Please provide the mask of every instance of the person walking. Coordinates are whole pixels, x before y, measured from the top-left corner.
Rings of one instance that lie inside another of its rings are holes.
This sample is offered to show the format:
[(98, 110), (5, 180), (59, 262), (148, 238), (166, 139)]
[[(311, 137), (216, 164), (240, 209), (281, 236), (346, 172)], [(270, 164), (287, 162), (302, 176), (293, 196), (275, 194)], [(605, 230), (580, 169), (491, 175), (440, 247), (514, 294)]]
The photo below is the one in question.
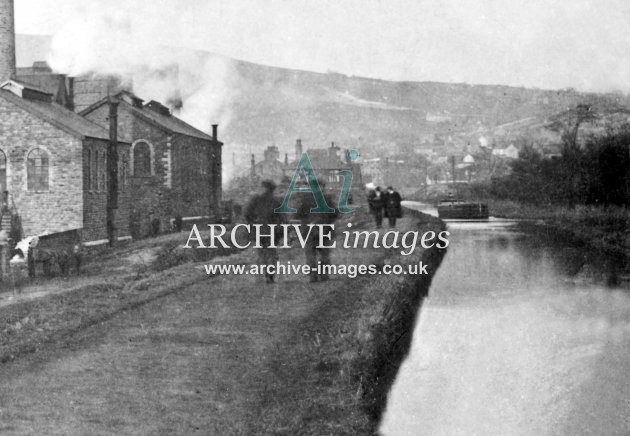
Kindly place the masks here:
[(368, 202), (370, 211), (374, 216), (375, 221), (377, 229), (382, 227), (384, 201), (383, 192), (382, 194), (381, 189), (378, 185), (374, 190), (369, 193), (368, 198)]
[[(271, 233), (269, 228), (265, 229), (264, 227), (273, 224), (281, 225), (284, 221), (284, 215), (279, 213), (275, 213), (274, 209), (280, 201), (273, 196), (277, 185), (271, 180), (263, 180), (261, 184), (263, 192), (251, 198), (246, 207), (244, 216), (248, 224), (263, 224), (263, 234), (267, 233)], [(257, 248), (258, 252), (258, 261), (260, 265), (276, 265), (278, 259), (277, 246), (282, 235), (282, 228), (277, 226), (274, 233), (276, 246), (272, 247), (270, 238), (262, 236), (260, 239), (261, 248)], [(273, 283), (275, 279), (274, 275), (265, 270), (266, 283)]]
[[(322, 266), (330, 265), (331, 252), (332, 248), (318, 247), (321, 233), (325, 245), (331, 245), (334, 238), (334, 229), (327, 227), (320, 229), (316, 224), (333, 224), (339, 216), (338, 210), (336, 209), (332, 212), (319, 213), (310, 211), (318, 206), (312, 193), (303, 193), (298, 210), (297, 215), (301, 222), (302, 228), (302, 234), (308, 234), (304, 248), (305, 252), (306, 261), (310, 268), (310, 282), (327, 281), (329, 278), (326, 273), (318, 274), (317, 270), (318, 262), (318, 257)], [(335, 205), (334, 200), (330, 195), (325, 193), (325, 181), (318, 179), (319, 185), (324, 195), (324, 199), (328, 205)], [(309, 232), (308, 224), (315, 224)]]
[(385, 216), (388, 218), (390, 227), (395, 227), (397, 218), (402, 218), (402, 212), (401, 203), (402, 199), (399, 193), (393, 189), (390, 185), (384, 195), (384, 200)]

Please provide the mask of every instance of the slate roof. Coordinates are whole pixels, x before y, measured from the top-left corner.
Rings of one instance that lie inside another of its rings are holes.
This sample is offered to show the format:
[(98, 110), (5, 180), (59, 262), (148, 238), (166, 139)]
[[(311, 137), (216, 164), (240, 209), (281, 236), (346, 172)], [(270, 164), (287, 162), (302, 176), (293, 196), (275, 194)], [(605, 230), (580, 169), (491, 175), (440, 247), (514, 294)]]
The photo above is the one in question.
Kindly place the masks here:
[[(140, 108), (131, 104), (124, 99), (120, 99), (120, 106), (124, 106), (134, 114), (150, 123), (171, 133), (176, 133), (201, 139), (209, 141), (214, 140), (211, 136), (199, 130), (173, 115), (165, 115), (147, 107), (146, 105)], [(84, 115), (107, 103), (107, 98), (104, 98), (80, 112), (81, 115)], [(131, 97), (137, 99), (137, 97), (128, 91), (124, 91), (116, 95), (116, 97), (121, 97), (121, 93)]]
[(334, 169), (351, 168), (351, 165), (344, 161), (335, 154), (331, 154), (330, 149), (326, 148), (327, 149), (308, 149), (306, 152), (308, 156), (311, 163), (315, 169)]
[[(100, 139), (109, 140), (109, 131), (81, 116), (52, 101), (52, 97), (47, 101), (36, 99), (23, 98), (6, 89), (0, 89), (0, 97), (36, 116), (48, 122), (58, 128), (72, 135), (82, 139), (87, 137)], [(40, 90), (32, 88), (18, 82), (12, 81), (15, 84), (26, 87), (42, 94), (51, 95)], [(118, 139), (122, 142), (130, 142), (124, 138)], [(9, 82), (5, 82), (2, 86), (6, 85)]]

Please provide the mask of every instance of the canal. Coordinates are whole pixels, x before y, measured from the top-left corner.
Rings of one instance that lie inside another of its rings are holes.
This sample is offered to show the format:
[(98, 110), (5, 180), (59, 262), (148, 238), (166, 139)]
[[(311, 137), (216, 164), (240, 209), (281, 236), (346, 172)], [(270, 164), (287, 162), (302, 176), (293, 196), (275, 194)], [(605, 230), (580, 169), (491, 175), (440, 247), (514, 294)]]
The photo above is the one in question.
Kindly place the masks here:
[(381, 433), (390, 435), (630, 435), (630, 285), (627, 280), (627, 261), (578, 246), (557, 234), (525, 227), (520, 223), (492, 219), (484, 223), (448, 223), (450, 246), (419, 315), (410, 352), (389, 395), (387, 410), (381, 424)]

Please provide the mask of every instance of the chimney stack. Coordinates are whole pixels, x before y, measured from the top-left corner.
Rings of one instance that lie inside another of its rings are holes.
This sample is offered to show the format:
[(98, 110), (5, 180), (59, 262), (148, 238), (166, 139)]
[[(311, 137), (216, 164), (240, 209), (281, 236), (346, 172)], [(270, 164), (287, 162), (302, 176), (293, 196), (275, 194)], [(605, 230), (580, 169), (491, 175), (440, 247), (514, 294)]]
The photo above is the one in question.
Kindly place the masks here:
[(299, 161), (301, 157), (303, 152), (301, 139), (297, 139), (296, 141), (295, 148), (295, 154), (296, 162), (298, 162)]
[(217, 138), (218, 132), (218, 125), (216, 124), (212, 124), (212, 136), (215, 142), (218, 141), (218, 136)]
[(6, 81), (15, 77), (16, 73), (15, 35), (14, 16), (14, 4), (13, 0), (0, 0), (0, 82)]

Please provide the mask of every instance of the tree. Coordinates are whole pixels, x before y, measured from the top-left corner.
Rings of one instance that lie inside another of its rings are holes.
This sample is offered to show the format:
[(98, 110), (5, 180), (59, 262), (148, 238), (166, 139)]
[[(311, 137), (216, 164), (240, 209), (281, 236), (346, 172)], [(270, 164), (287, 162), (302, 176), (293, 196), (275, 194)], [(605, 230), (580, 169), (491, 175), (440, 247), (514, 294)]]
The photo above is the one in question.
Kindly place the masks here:
[(552, 118), (551, 121), (546, 127), (561, 134), (561, 138), (563, 146), (562, 151), (563, 155), (570, 155), (575, 153), (579, 150), (578, 135), (580, 125), (586, 122), (592, 121), (596, 119), (596, 114), (593, 107), (588, 104), (583, 103), (578, 105), (574, 108), (559, 114)]

